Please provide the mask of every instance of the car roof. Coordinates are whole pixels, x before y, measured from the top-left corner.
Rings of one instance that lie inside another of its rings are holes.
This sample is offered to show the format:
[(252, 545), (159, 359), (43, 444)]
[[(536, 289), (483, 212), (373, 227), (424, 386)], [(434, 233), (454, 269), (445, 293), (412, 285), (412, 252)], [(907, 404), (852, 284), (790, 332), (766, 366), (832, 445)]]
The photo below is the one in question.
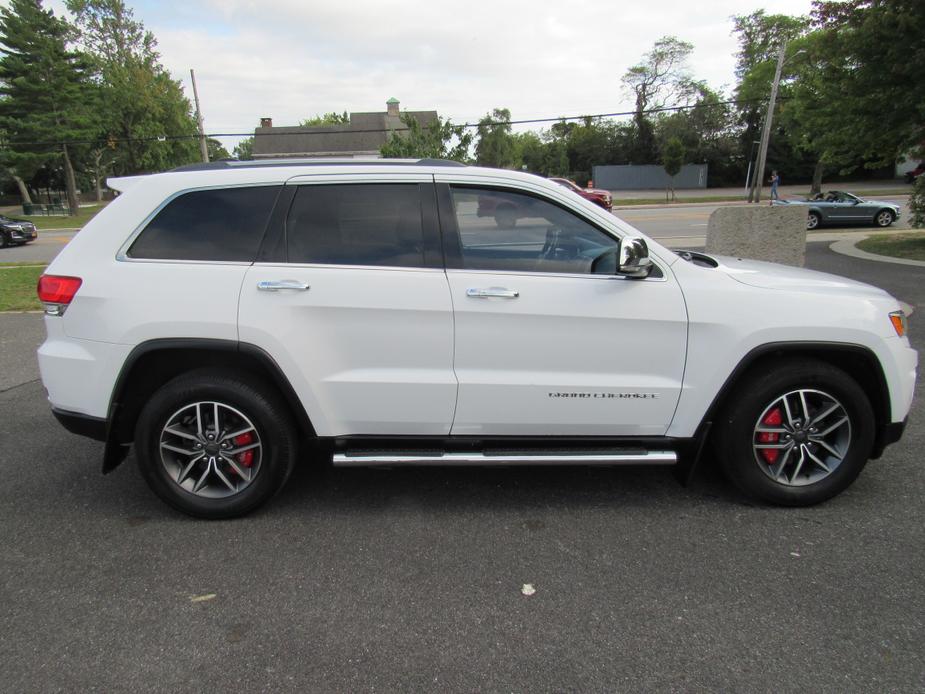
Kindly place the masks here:
[(248, 160), (225, 159), (212, 162), (190, 164), (174, 168), (169, 172), (183, 172), (274, 167), (307, 167), (330, 166), (367, 166), (371, 165), (402, 166), (437, 166), (462, 167), (467, 166), (459, 161), (432, 158), (414, 159), (349, 158), (331, 158), (287, 158)]

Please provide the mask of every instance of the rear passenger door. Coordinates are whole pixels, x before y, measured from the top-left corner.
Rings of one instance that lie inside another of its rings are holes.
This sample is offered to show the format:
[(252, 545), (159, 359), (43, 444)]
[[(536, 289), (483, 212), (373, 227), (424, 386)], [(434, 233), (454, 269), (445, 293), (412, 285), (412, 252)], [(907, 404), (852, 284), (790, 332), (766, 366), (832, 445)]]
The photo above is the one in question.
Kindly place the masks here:
[(304, 404), (319, 436), (371, 435), (446, 435), (450, 432), (458, 387), (453, 371), (453, 314), (443, 263), (432, 178), (425, 175), (394, 174), (387, 177), (302, 176), (288, 182), (257, 263), (246, 273), (241, 292), (239, 318), (240, 341), (262, 347), (280, 364)]

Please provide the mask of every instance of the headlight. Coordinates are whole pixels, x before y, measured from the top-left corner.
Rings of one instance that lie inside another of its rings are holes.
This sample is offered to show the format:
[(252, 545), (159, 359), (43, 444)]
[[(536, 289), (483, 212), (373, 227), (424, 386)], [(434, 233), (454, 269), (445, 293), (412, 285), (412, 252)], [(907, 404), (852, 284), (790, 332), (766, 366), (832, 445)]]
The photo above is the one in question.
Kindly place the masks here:
[(907, 331), (907, 317), (903, 310), (889, 313), (889, 317), (896, 332), (899, 337), (903, 337)]

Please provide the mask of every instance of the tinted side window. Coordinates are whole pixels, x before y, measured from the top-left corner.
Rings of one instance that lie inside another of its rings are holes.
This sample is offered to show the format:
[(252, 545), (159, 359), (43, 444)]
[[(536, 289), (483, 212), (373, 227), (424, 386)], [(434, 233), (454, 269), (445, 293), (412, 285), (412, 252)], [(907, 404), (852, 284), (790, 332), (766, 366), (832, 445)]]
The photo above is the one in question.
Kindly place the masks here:
[(205, 190), (184, 193), (170, 201), (149, 223), (134, 242), (128, 252), (128, 257), (144, 259), (233, 261), (252, 262), (255, 258), (263, 236), (268, 218), (280, 188), (279, 186), (263, 186)]
[(498, 190), (451, 187), (452, 197), (459, 233), (463, 268), (470, 269), (534, 272), (552, 272), (578, 274), (590, 273), (593, 261), (619, 245), (616, 240), (570, 212), (550, 202), (524, 194)]
[(305, 263), (413, 267), (424, 267), (424, 239), (419, 188), (417, 184), (321, 184), (300, 186), (287, 220), (288, 260), (294, 263)]

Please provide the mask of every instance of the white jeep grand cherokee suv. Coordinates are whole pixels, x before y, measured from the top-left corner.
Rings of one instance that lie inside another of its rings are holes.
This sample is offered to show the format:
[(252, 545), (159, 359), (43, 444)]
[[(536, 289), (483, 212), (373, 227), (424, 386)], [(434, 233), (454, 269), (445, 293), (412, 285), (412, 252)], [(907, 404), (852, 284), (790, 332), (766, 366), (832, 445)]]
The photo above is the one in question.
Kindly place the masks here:
[(322, 452), (338, 465), (668, 464), (687, 472), (710, 438), (730, 478), (747, 493), (774, 503), (803, 506), (827, 499), (848, 487), (869, 460), (899, 438), (911, 403), (917, 363), (898, 301), (879, 289), (838, 277), (760, 262), (669, 251), (571, 191), (535, 176), (437, 161), (301, 161), (219, 162), (109, 183), (123, 193), (80, 232), (51, 264), (39, 284), (48, 337), (39, 350), (41, 373), (54, 413), (67, 429), (105, 441), (104, 472), (121, 463), (133, 443), (143, 475), (159, 497), (186, 513), (211, 518), (241, 515), (278, 491), (301, 454)]

